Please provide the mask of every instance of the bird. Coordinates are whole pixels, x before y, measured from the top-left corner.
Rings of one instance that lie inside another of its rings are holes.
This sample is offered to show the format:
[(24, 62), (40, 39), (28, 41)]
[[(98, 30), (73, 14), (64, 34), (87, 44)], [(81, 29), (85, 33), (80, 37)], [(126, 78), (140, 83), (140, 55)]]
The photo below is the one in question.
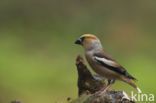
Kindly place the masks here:
[(86, 59), (88, 63), (93, 70), (93, 71), (102, 76), (108, 79), (108, 83), (107, 86), (103, 87), (99, 92), (102, 94), (108, 90), (111, 86), (111, 85), (115, 83), (115, 80), (123, 81), (123, 82), (127, 83), (133, 87), (139, 92), (137, 93), (141, 93), (141, 91), (139, 87), (135, 84), (136, 78), (132, 76), (132, 75), (128, 73), (126, 69), (122, 66), (109, 54), (104, 50), (102, 45), (99, 39), (99, 38), (92, 34), (84, 34), (78, 38), (75, 42), (75, 44), (81, 45), (84, 48), (85, 54)]

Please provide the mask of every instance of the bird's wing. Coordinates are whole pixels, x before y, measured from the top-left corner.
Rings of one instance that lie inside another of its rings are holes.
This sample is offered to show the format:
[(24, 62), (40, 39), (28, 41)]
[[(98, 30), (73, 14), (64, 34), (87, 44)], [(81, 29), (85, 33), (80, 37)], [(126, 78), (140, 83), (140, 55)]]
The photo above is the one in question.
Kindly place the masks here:
[(93, 57), (94, 57), (94, 61), (95, 60), (103, 66), (113, 71), (121, 74), (131, 79), (136, 80), (133, 76), (132, 76), (118, 63), (108, 54), (105, 52), (101, 52), (99, 53), (95, 53)]

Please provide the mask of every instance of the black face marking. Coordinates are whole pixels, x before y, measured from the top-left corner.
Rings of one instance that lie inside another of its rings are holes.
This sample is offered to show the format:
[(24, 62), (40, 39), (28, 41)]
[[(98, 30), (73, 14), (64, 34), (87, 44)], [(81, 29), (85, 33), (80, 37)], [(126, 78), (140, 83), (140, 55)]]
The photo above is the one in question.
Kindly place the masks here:
[(83, 41), (84, 41), (85, 37), (83, 37), (79, 38), (79, 39), (75, 41), (75, 45), (76, 44), (82, 45)]
[(81, 44), (81, 40), (79, 39), (75, 41), (75, 44)]

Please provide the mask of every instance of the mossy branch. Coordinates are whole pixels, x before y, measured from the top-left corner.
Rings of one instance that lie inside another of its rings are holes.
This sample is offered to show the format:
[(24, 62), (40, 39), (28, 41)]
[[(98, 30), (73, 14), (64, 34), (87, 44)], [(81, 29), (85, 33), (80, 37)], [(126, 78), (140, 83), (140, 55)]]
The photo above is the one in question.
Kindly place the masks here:
[(79, 97), (76, 99), (70, 102), (71, 103), (133, 103), (135, 102), (131, 101), (126, 93), (122, 91), (109, 90), (103, 94), (101, 95), (96, 91), (98, 91), (105, 86), (106, 86), (105, 80), (104, 77), (103, 77), (99, 75), (92, 75), (90, 71), (89, 71), (87, 67), (84, 63), (84, 61), (82, 57), (83, 56), (78, 55), (76, 59), (76, 63), (78, 74), (78, 85)]

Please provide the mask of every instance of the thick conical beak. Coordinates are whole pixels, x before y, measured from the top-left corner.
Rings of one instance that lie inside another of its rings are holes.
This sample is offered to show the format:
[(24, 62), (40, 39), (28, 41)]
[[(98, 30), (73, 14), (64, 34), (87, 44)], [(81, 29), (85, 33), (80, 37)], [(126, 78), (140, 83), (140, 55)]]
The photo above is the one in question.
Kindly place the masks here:
[(74, 42), (76, 43), (74, 44), (77, 44), (81, 45), (82, 44), (82, 40), (80, 38)]

